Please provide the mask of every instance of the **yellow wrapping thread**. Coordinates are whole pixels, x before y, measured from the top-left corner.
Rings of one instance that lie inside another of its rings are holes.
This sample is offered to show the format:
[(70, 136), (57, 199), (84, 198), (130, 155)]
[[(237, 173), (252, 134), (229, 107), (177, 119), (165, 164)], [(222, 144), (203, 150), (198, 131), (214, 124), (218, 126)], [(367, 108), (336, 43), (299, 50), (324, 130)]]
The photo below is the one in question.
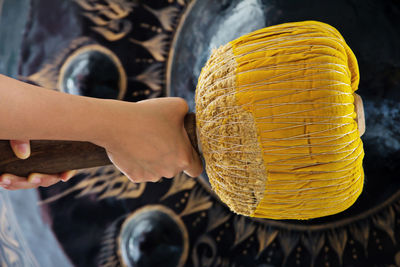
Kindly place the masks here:
[(235, 85), (237, 80), (235, 74), (237, 66), (231, 45), (227, 44), (214, 52), (201, 72), (196, 91), (196, 115), (197, 127), (204, 157), (206, 162), (206, 168), (212, 188), (221, 199), (225, 203), (236, 213), (250, 216), (264, 195), (266, 175), (261, 148), (258, 141), (257, 129), (252, 113), (237, 105)]
[(314, 21), (280, 24), (259, 30), (231, 42), (215, 51), (202, 71), (196, 91), (196, 117), (208, 175), (213, 189), (234, 212), (250, 216), (277, 219), (309, 219), (338, 213), (352, 205), (362, 191), (364, 175), (362, 167), (363, 149), (357, 127), (353, 93), (358, 87), (359, 78), (356, 58), (337, 30), (326, 24)]
[(264, 196), (251, 216), (278, 219), (306, 219), (330, 215), (343, 211), (353, 204), (362, 191), (364, 175), (362, 166), (363, 150), (357, 127), (353, 93), (358, 88), (359, 78), (356, 58), (337, 30), (326, 24), (313, 21), (289, 23), (262, 29), (231, 42), (238, 66), (236, 72), (236, 94), (238, 105), (242, 105), (254, 115), (267, 175)]

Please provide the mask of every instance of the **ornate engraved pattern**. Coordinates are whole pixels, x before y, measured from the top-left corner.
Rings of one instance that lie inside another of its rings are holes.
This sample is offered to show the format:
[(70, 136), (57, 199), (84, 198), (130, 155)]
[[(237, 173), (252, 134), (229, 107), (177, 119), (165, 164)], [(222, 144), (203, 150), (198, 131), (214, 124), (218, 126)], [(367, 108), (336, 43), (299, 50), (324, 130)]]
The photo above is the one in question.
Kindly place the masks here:
[(76, 199), (88, 195), (97, 195), (97, 199), (100, 200), (107, 198), (114, 197), (118, 199), (126, 199), (137, 198), (141, 196), (145, 189), (147, 183), (133, 183), (117, 169), (113, 166), (107, 166), (105, 167), (90, 169), (81, 171), (80, 175), (85, 175), (85, 179), (81, 180), (80, 182), (64, 191), (49, 198), (42, 200), (39, 204), (45, 204), (53, 202), (76, 191), (80, 191), (78, 195), (75, 196)]
[(163, 80), (162, 69), (162, 65), (160, 64), (152, 64), (141, 73), (134, 77), (130, 78), (130, 79), (141, 82), (142, 83), (146, 85), (158, 94), (160, 94), (161, 89), (162, 89)]
[(120, 263), (117, 253), (118, 249), (117, 246), (116, 241), (118, 237), (117, 235), (122, 219), (123, 218), (119, 219), (118, 219), (111, 224), (106, 230), (103, 235), (102, 242), (101, 250), (100, 250), (98, 258), (98, 266), (105, 267), (114, 267), (121, 266)]
[(163, 200), (173, 195), (185, 190), (189, 190), (193, 188), (196, 184), (196, 182), (193, 178), (189, 178), (185, 173), (180, 173), (173, 178), (172, 183), (167, 192), (164, 196), (162, 196), (160, 200)]
[[(307, 249), (303, 251), (305, 258), (309, 257), (309, 262), (300, 266), (321, 266), (321, 256), (333, 253), (333, 257), (324, 261), (326, 266), (337, 261), (342, 267), (344, 263), (344, 256), (346, 251), (351, 249), (354, 243), (349, 235), (362, 245), (367, 258), (368, 243), (373, 229), (382, 230), (391, 241), (393, 233), (397, 243), (394, 221), (400, 222), (400, 218), (394, 213), (394, 209), (385, 209), (371, 217), (362, 219), (356, 222), (345, 224), (339, 227), (332, 225), (321, 228), (321, 225), (312, 226), (305, 229), (286, 229), (285, 225), (274, 225), (269, 221), (261, 222), (228, 213), (220, 206), (215, 204), (209, 208), (204, 234), (198, 236), (191, 251), (191, 260), (187, 266), (223, 266), (236, 266), (235, 259), (231, 257), (225, 258), (219, 254), (224, 250), (222, 241), (223, 229), (228, 229), (231, 221), (233, 226), (231, 232), (234, 236), (231, 247), (231, 255), (248, 253), (254, 255), (253, 260), (259, 263), (272, 263), (271, 258), (278, 247), (282, 257), (275, 262), (282, 262), (278, 265), (287, 266), (295, 251), (299, 255), (300, 247)], [(208, 202), (205, 195), (200, 194), (196, 186), (192, 192), (193, 199), (187, 203), (182, 213), (185, 217), (187, 211), (197, 206), (204, 210), (203, 204)], [(400, 256), (393, 257), (393, 262), (400, 261)], [(249, 244), (254, 244), (250, 247), (253, 252), (248, 251)], [(170, 193), (169, 198), (175, 196)], [(177, 191), (176, 195), (182, 194)], [(205, 254), (205, 247), (208, 252)], [(359, 259), (354, 256), (355, 260)], [(211, 233), (218, 233), (217, 235)]]
[(339, 262), (341, 266), (343, 263), (343, 255), (347, 242), (348, 238), (346, 229), (333, 229), (328, 232), (328, 240), (332, 248), (336, 253), (339, 259)]
[(208, 216), (208, 221), (207, 228), (206, 232), (209, 232), (223, 224), (228, 221), (231, 217), (232, 216), (230, 212), (226, 212), (225, 209), (222, 208), (222, 206), (216, 205), (209, 209)]
[(252, 235), (256, 228), (256, 226), (251, 222), (247, 221), (248, 219), (244, 217), (240, 216), (235, 216), (234, 220), (235, 238), (234, 242), (232, 246), (233, 247), (237, 246), (239, 244), (248, 238)]
[(10, 201), (7, 196), (3, 189), (0, 189), (0, 257), (0, 266), (21, 266), (34, 267), (39, 266), (33, 255), (23, 239), (12, 209), (10, 203)]
[(285, 266), (286, 263), (290, 254), (296, 246), (298, 244), (300, 237), (299, 233), (289, 231), (285, 230), (281, 230), (279, 234), (279, 239), (284, 255), (283, 261), (282, 265)]
[[(164, 72), (166, 58), (169, 50), (172, 31), (176, 26), (176, 21), (181, 9), (179, 6), (169, 6), (165, 8), (159, 9), (152, 8), (149, 4), (143, 5), (140, 1), (118, 0), (106, 0), (102, 1), (94, 0), (73, 0), (81, 11), (80, 15), (89, 21), (90, 29), (95, 35), (97, 34), (110, 43), (122, 43), (134, 50), (138, 46), (148, 52), (141, 57), (135, 58), (135, 63), (141, 65), (138, 74), (132, 66), (132, 62), (123, 62), (123, 67), (129, 69), (128, 76), (128, 81), (134, 82), (134, 85), (128, 83), (128, 88), (132, 91), (125, 97), (130, 101), (134, 99), (153, 98), (164, 94), (165, 77)], [(43, 58), (43, 63), (38, 66), (42, 66), (33, 73), (26, 76), (21, 76), (20, 79), (33, 82), (46, 88), (53, 89), (59, 89), (60, 73), (60, 69), (71, 54), (79, 48), (88, 45), (98, 45), (103, 42), (98, 41), (91, 37), (79, 37), (74, 39), (62, 50)], [(159, 21), (161, 27), (143, 22), (135, 24), (134, 11), (141, 12), (145, 10), (154, 18)], [(134, 25), (151, 33), (149, 38), (147, 33), (146, 40), (141, 40), (134, 38), (133, 31)], [(137, 87), (137, 83), (143, 84), (146, 88)], [(184, 5), (183, 1), (179, 5)]]
[(168, 35), (166, 34), (161, 33), (161, 34), (156, 35), (152, 38), (145, 41), (140, 41), (133, 38), (128, 39), (133, 43), (139, 45), (146, 49), (154, 58), (156, 60), (161, 62), (165, 61), (167, 52), (166, 50), (167, 42)]
[(351, 224), (349, 227), (349, 231), (355, 240), (359, 242), (363, 246), (365, 255), (367, 256), (368, 254), (368, 249), (367, 251), (370, 232), (370, 226), (368, 221), (363, 221), (359, 223)]
[(33, 82), (45, 88), (52, 89), (57, 89), (59, 80), (59, 76), (60, 70), (63, 64), (67, 59), (69, 55), (74, 51), (83, 46), (90, 43), (90, 39), (86, 37), (81, 37), (71, 41), (68, 47), (65, 48), (53, 57), (47, 58), (43, 64), (43, 67), (36, 72), (26, 77), (22, 76), (19, 77), (20, 79)]
[(188, 199), (187, 203), (184, 209), (180, 214), (181, 217), (185, 216), (205, 210), (209, 209), (213, 204), (210, 200), (210, 196), (200, 187), (195, 187), (191, 192)]
[[(215, 241), (210, 236), (206, 235), (202, 235), (195, 243), (192, 254), (192, 261), (194, 266), (197, 267), (205, 267), (216, 266), (214, 265), (213, 264), (218, 254), (217, 251), (217, 247)], [(206, 246), (208, 247), (210, 251), (209, 253), (202, 252), (201, 253), (199, 247), (202, 246)]]
[(278, 234), (279, 233), (278, 230), (274, 229), (273, 229), (270, 227), (265, 227), (261, 226), (263, 227), (259, 227), (257, 231), (257, 239), (259, 244), (259, 248), (257, 254), (257, 258), (259, 258), (262, 252), (274, 241)]
[(395, 232), (394, 234), (395, 219), (395, 215), (394, 211), (392, 207), (389, 207), (385, 213), (381, 216), (373, 216), (372, 220), (375, 226), (379, 229), (383, 230), (391, 239), (394, 245), (395, 243), (396, 245)]
[(323, 233), (317, 232), (315, 233), (308, 233), (303, 235), (302, 238), (302, 242), (309, 252), (311, 256), (311, 262), (310, 266), (312, 267), (315, 265), (315, 261), (317, 256), (320, 252), (322, 248), (325, 243), (325, 236)]
[[(179, 175), (173, 179), (154, 184), (133, 184), (111, 166), (99, 169), (87, 170), (77, 175), (81, 180), (67, 190), (53, 194), (50, 198), (46, 198), (42, 203), (50, 203), (56, 207), (61, 198), (76, 192), (75, 201), (82, 201), (88, 196), (102, 202), (119, 200), (127, 214), (148, 202), (164, 205), (174, 210), (183, 219), (189, 232), (190, 249), (186, 266), (243, 266), (243, 261), (249, 266), (296, 266), (329, 266), (342, 265), (365, 266), (369, 258), (385, 260), (380, 266), (400, 265), (399, 229), (400, 221), (400, 201), (399, 194), (368, 213), (329, 223), (312, 223), (280, 222), (245, 218), (232, 213), (196, 180)], [(176, 33), (176, 24), (185, 14), (189, 5), (193, 6), (198, 0), (186, 1), (182, 0), (154, 1), (88, 0), (75, 0), (91, 30), (101, 41), (124, 45), (130, 51), (138, 48), (136, 62), (137, 68), (128, 73), (129, 81), (144, 88), (126, 95), (145, 98), (163, 95), (165, 82), (165, 65), (172, 35)], [(84, 37), (71, 43), (70, 47), (45, 64), (43, 69), (27, 78), (49, 88), (56, 88), (59, 67), (68, 54), (73, 50), (88, 42), (95, 42), (93, 37), (89, 39)], [(100, 266), (121, 266), (114, 243), (119, 229), (120, 216), (111, 222), (104, 223), (108, 229), (105, 233), (99, 255)], [(132, 23), (136, 9), (149, 15), (144, 22)], [(379, 255), (383, 240), (389, 240), (389, 244), (394, 247), (393, 252)], [(135, 29), (145, 30), (146, 35), (134, 36)], [(305, 261), (296, 263), (296, 254)], [(361, 252), (355, 257), (358, 248)]]
[(156, 10), (146, 5), (143, 6), (156, 17), (160, 22), (163, 28), (167, 31), (172, 31), (174, 28), (174, 20), (176, 17), (179, 11), (179, 9), (175, 7), (171, 6), (164, 8), (160, 10)]
[(132, 22), (125, 18), (130, 14), (134, 7), (135, 3), (131, 1), (121, 0), (105, 0), (105, 5), (98, 2), (89, 0), (74, 0), (83, 9), (87, 11), (82, 14), (92, 21), (95, 26), (90, 27), (95, 31), (100, 34), (109, 41), (113, 42), (119, 40), (123, 38), (131, 32), (132, 26)]

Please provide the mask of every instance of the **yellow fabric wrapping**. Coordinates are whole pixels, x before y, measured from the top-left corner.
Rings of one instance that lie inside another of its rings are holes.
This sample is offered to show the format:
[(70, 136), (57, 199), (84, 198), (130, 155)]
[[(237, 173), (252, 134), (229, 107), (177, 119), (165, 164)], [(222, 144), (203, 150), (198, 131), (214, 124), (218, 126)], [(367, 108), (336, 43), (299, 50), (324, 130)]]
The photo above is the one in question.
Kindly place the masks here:
[(250, 216), (277, 219), (307, 219), (331, 215), (345, 210), (354, 203), (362, 191), (364, 180), (362, 161), (364, 154), (363, 147), (357, 127), (353, 93), (358, 88), (359, 74), (356, 58), (338, 31), (329, 25), (314, 21), (288, 23), (261, 29), (230, 42), (237, 65), (236, 70), (236, 98), (237, 104), (253, 115), (266, 172), (266, 179), (264, 196)]

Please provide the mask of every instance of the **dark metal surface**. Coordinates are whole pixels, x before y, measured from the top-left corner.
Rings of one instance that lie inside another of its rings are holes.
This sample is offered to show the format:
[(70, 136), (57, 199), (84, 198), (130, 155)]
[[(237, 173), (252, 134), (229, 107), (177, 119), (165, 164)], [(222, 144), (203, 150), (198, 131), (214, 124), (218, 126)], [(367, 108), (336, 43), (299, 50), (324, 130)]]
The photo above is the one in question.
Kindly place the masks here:
[[(400, 96), (400, 55), (398, 47), (400, 47), (400, 19), (394, 15), (400, 11), (400, 3), (396, 2), (356, 1), (264, 1), (260, 0), (215, 2), (216, 1), (196, 1), (188, 12), (179, 29), (179, 34), (174, 41), (168, 72), (167, 88), (170, 95), (183, 97), (189, 102), (194, 111), (194, 92), (201, 69), (213, 49), (244, 34), (262, 27), (292, 21), (317, 20), (330, 24), (339, 30), (357, 57), (361, 75), (361, 80), (358, 92), (364, 99), (367, 130), (363, 138), (366, 155), (364, 162), (366, 181), (363, 194), (354, 206), (348, 211), (336, 216), (305, 222), (289, 222), (309, 225), (332, 222), (360, 215), (383, 203), (400, 189), (400, 163)], [(341, 10), (341, 16), (336, 12)]]
[[(0, 266), (20, 266), (29, 267), (50, 266), (69, 267), (71, 265), (56, 239), (45, 219), (41, 215), (41, 211), (37, 203), (39, 200), (37, 190), (24, 190), (8, 192), (7, 190), (0, 189)], [(24, 32), (29, 15), (30, 7), (30, 1), (26, 0), (0, 0), (0, 74), (16, 77), (18, 76), (18, 65), (21, 55), (22, 41)]]
[(124, 95), (126, 91), (126, 75), (121, 63), (114, 53), (104, 47), (96, 45), (90, 45), (77, 50), (63, 64), (60, 71), (59, 80), (59, 87), (61, 91), (72, 94), (102, 98), (117, 99), (121, 99)]
[(266, 23), (265, 18), (265, 6), (258, 0), (240, 1), (242, 0), (222, 1), (205, 0), (203, 1), (193, 1), (186, 12), (178, 29), (173, 42), (169, 57), (166, 89), (168, 95), (183, 97), (188, 101), (191, 111), (194, 111), (194, 93), (201, 70), (212, 51), (220, 46), (249, 32), (265, 27)]
[[(192, 103), (197, 77), (212, 48), (260, 27), (286, 22), (312, 19), (329, 23), (339, 30), (355, 53), (360, 64), (361, 80), (359, 93), (364, 100), (368, 128), (363, 138), (366, 154), (364, 163), (366, 174), (366, 189), (354, 207), (343, 213), (317, 220), (296, 222), (251, 219), (233, 214), (212, 194), (209, 187), (204, 181), (179, 175), (172, 180), (164, 180), (158, 183), (132, 184), (113, 167), (86, 170), (78, 174), (71, 182), (40, 190), (42, 208), (46, 210), (54, 232), (67, 255), (76, 266), (121, 266), (130, 264), (124, 254), (133, 252), (120, 244), (121, 237), (133, 237), (124, 225), (129, 225), (138, 210), (154, 209), (160, 212), (169, 211), (169, 218), (175, 218), (181, 232), (188, 232), (183, 242), (189, 248), (184, 261), (185, 266), (400, 266), (400, 218), (399, 151), (400, 49), (400, 3), (396, 0), (376, 1), (347, 0), (307, 1), (281, 0), (170, 0), (166, 1), (90, 0), (63, 1), (59, 0), (33, 0), (25, 35), (19, 72), (20, 77), (30, 82), (59, 90), (61, 71), (66, 62), (73, 62), (74, 51), (94, 45), (104, 47), (117, 57), (126, 74), (127, 87), (120, 98), (126, 101), (134, 101), (164, 95), (182, 96)], [(76, 92), (93, 96), (102, 95), (102, 86), (96, 86), (96, 91), (85, 90)]]
[(140, 266), (147, 267), (157, 266), (174, 267), (179, 267), (183, 266), (187, 259), (188, 251), (188, 234), (185, 226), (182, 220), (172, 210), (160, 205), (153, 205), (138, 210), (128, 217), (121, 227), (121, 231), (118, 240), (122, 258), (128, 267)]

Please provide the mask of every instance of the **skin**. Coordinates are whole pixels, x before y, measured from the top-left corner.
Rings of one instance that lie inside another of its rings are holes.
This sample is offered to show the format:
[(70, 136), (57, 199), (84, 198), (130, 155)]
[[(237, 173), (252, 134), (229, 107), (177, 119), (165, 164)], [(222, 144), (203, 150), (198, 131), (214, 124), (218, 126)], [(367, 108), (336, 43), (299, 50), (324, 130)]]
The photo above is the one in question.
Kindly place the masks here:
[[(0, 139), (11, 140), (11, 145), (16, 155), (21, 158), (28, 157), (30, 152), (29, 140), (57, 140), (88, 141), (105, 148), (112, 162), (122, 172), (133, 182), (156, 182), (162, 177), (171, 178), (182, 171), (193, 177), (200, 175), (203, 169), (201, 161), (191, 145), (183, 125), (184, 117), (189, 109), (186, 103), (182, 98), (160, 98), (142, 101), (134, 103), (114, 100), (108, 100), (71, 95), (28, 84), (0, 75), (0, 115)], [(9, 174), (0, 175), (0, 185), (4, 188), (11, 190), (49, 186), (61, 180), (66, 181), (73, 176), (74, 171), (52, 175), (32, 174), (27, 179)]]
[[(0, 175), (0, 186), (8, 190), (29, 189), (40, 187), (48, 187), (57, 183), (61, 181), (66, 182), (70, 179), (76, 174), (77, 170), (73, 170), (62, 173), (50, 175), (46, 174), (34, 173), (30, 174), (28, 177), (24, 177), (16, 176), (12, 174), (4, 174)], [(10, 143), (12, 149), (17, 157), (21, 159), (27, 159), (30, 155), (30, 148), (29, 141), (21, 140), (11, 140)]]

